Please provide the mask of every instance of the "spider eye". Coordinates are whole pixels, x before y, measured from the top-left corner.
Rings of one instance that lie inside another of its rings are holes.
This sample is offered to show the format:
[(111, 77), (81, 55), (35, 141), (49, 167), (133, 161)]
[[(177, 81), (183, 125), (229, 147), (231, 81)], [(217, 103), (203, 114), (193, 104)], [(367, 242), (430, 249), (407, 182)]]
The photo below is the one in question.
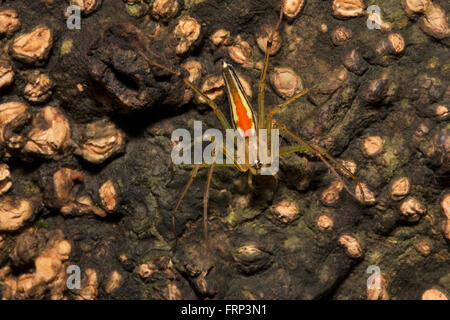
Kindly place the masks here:
[(261, 160), (255, 160), (253, 164), (253, 167), (257, 169), (260, 169), (262, 165), (260, 161)]

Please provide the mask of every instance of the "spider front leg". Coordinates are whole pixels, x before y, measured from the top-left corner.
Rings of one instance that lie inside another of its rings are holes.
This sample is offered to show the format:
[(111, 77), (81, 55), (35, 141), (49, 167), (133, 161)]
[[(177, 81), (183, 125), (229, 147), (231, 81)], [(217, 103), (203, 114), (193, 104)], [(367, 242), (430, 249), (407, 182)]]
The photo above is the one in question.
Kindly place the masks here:
[[(277, 128), (285, 133), (295, 140), (300, 143), (300, 145), (288, 147), (280, 150), (280, 154), (287, 154), (307, 150), (315, 154), (333, 173), (343, 185), (345, 189), (349, 194), (360, 202), (365, 201), (364, 193), (358, 178), (352, 174), (349, 170), (330, 155), (321, 147), (308, 142), (289, 131), (285, 125), (277, 125)], [(269, 136), (272, 125), (273, 116), (284, 109), (298, 99), (303, 96), (312, 91), (324, 91), (320, 89), (307, 89), (309, 88), (303, 90), (284, 102), (274, 107), (267, 117), (267, 127)], [(350, 178), (354, 180), (362, 196), (362, 201), (352, 192), (350, 190), (341, 177), (326, 159), (332, 162), (337, 167), (346, 173)], [(337, 89), (333, 89), (334, 92)]]
[[(149, 65), (152, 65), (162, 69), (178, 77), (181, 77), (187, 86), (191, 89), (199, 96), (205, 100), (207, 104), (211, 107), (224, 129), (232, 129), (232, 128), (222, 111), (218, 107), (217, 105), (198, 88), (191, 82), (187, 78), (183, 78), (180, 72), (174, 70), (168, 67), (164, 66), (149, 58), (148, 57), (143, 49), (140, 49), (139, 52)], [(136, 47), (140, 48), (140, 45)]]
[[(301, 144), (300, 145), (294, 146), (290, 146), (290, 149), (283, 150), (284, 154), (287, 154), (306, 150), (311, 152), (317, 156), (330, 170), (343, 185), (348, 194), (349, 194), (359, 202), (364, 203), (364, 193), (360, 182), (358, 178), (352, 174), (349, 170), (330, 155), (321, 147), (308, 142), (305, 140), (299, 137), (286, 128), (286, 126), (281, 124), (276, 127)], [(350, 178), (354, 180), (361, 193), (363, 200), (360, 199), (351, 191), (342, 178), (337, 172), (333, 166), (327, 161), (327, 159), (333, 163), (337, 167), (346, 173)]]
[(209, 249), (208, 234), (207, 222), (208, 218), (208, 210), (209, 192), (211, 184), (212, 177), (214, 166), (214, 161), (210, 166), (208, 172), (207, 180), (205, 190), (203, 202), (204, 209), (203, 212), (203, 228), (205, 245), (207, 250)]
[[(209, 197), (209, 192), (212, 179), (213, 170), (215, 166), (234, 167), (238, 170), (242, 172), (246, 171), (242, 166), (238, 164), (235, 158), (230, 156), (225, 146), (222, 146), (222, 150), (223, 154), (227, 159), (232, 160), (227, 163), (216, 163), (216, 155), (214, 151), (213, 160), (211, 164), (205, 163), (195, 164), (190, 174), (190, 177), (178, 200), (177, 201), (175, 206), (171, 212), (171, 221), (172, 231), (174, 235), (175, 240), (175, 244), (174, 249), (176, 248), (178, 239), (175, 226), (175, 220), (176, 214), (183, 200), (192, 184), (200, 169), (205, 167), (209, 167), (208, 174), (204, 196), (203, 203), (204, 207), (203, 214), (203, 223), (205, 243), (208, 249), (208, 241), (207, 218), (208, 203)], [(195, 145), (199, 141), (195, 141), (187, 148), (190, 148)]]
[(265, 87), (265, 80), (266, 80), (269, 61), (274, 33), (276, 32), (280, 25), (282, 21), (283, 15), (283, 8), (285, 4), (283, 0), (282, 6), (280, 10), (280, 15), (277, 23), (268, 38), (266, 48), (264, 60), (264, 65), (259, 82), (258, 89), (258, 129), (266, 128), (267, 129), (266, 125), (265, 116), (264, 93)]
[(178, 240), (178, 239), (175, 226), (175, 217), (178, 210), (180, 206), (182, 201), (187, 193), (194, 180), (197, 175), (201, 165), (200, 164), (196, 165), (195, 165), (191, 172), (189, 180), (179, 198), (174, 208), (172, 209), (171, 214), (171, 224), (172, 230), (175, 240), (175, 244), (174, 248), (176, 248)]
[(278, 105), (274, 107), (267, 117), (267, 121), (266, 125), (267, 129), (267, 133), (269, 137), (271, 136), (271, 132), (273, 117), (275, 114), (281, 111), (288, 106), (301, 97), (307, 94), (310, 90), (311, 89), (304, 89), (289, 99)]
[(270, 136), (270, 132), (272, 125), (273, 116), (278, 113), (280, 112), (297, 100), (303, 96), (311, 92), (320, 92), (324, 93), (331, 94), (337, 90), (339, 88), (332, 88), (331, 90), (325, 89), (311, 88), (313, 89), (306, 88), (292, 97), (278, 105), (274, 107), (267, 117), (266, 126), (268, 131), (268, 135)]

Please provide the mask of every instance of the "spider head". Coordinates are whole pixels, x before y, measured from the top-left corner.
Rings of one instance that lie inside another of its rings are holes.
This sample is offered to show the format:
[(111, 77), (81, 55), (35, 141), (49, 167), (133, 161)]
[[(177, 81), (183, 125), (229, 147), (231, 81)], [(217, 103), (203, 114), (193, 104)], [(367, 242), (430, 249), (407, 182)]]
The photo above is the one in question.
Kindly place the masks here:
[(262, 165), (262, 162), (258, 159), (257, 159), (253, 162), (252, 167), (257, 170), (261, 169)]

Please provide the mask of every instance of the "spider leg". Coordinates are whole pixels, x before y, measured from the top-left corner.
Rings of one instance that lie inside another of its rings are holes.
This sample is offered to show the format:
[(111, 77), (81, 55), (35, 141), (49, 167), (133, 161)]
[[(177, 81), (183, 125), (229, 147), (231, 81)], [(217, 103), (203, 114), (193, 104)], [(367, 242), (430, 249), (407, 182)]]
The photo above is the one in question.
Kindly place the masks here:
[[(214, 155), (214, 159), (212, 164), (204, 163), (199, 164), (195, 164), (190, 174), (189, 180), (180, 196), (177, 201), (175, 206), (171, 212), (171, 221), (172, 231), (174, 235), (175, 239), (175, 244), (174, 249), (176, 248), (178, 239), (175, 226), (175, 220), (176, 214), (182, 202), (194, 180), (197, 175), (200, 168), (209, 167), (207, 182), (206, 188), (204, 196), (204, 218), (203, 222), (204, 226), (205, 240), (207, 241), (207, 208), (209, 196), (209, 192), (212, 176), (213, 171), (213, 167), (218, 166), (229, 167), (233, 167), (242, 172), (247, 171), (233, 159), (233, 163), (227, 163), (217, 164), (215, 163), (216, 155)], [(223, 147), (223, 152), (226, 157), (231, 159), (231, 156), (229, 155), (225, 146), (221, 146)], [(194, 143), (189, 146), (192, 147)], [(184, 165), (187, 166), (193, 166), (191, 165)], [(206, 241), (207, 247), (208, 245)]]
[(175, 217), (179, 207), (180, 206), (183, 199), (187, 193), (194, 180), (197, 175), (200, 168), (200, 165), (195, 165), (190, 174), (190, 176), (189, 180), (179, 198), (175, 206), (171, 212), (171, 221), (172, 231), (174, 235), (175, 240), (175, 244), (174, 248), (176, 248), (178, 239), (175, 226)]
[(281, 156), (297, 152), (307, 151), (309, 150), (306, 146), (301, 144), (296, 144), (298, 145), (284, 146), (280, 147), (279, 154), (279, 156)]
[[(359, 179), (355, 176), (344, 166), (331, 156), (321, 147), (308, 142), (305, 140), (299, 137), (287, 129), (285, 125), (278, 125), (277, 127), (299, 143), (301, 144), (297, 147), (293, 146), (290, 150), (288, 149), (283, 150), (285, 154), (301, 151), (295, 149), (305, 148), (309, 151), (315, 154), (330, 170), (343, 185), (348, 194), (355, 198), (359, 202), (365, 202), (364, 193), (360, 183)], [(345, 172), (350, 178), (354, 180), (362, 195), (363, 199), (362, 201), (350, 190), (341, 177), (334, 168), (327, 160), (327, 159), (333, 163), (337, 167)]]
[(177, 76), (182, 78), (182, 79), (188, 87), (192, 89), (196, 94), (205, 100), (208, 105), (212, 108), (215, 114), (222, 125), (224, 129), (232, 129), (232, 128), (222, 111), (218, 107), (217, 105), (198, 88), (191, 82), (186, 78), (181, 77), (181, 73), (170, 68), (162, 65), (153, 60), (148, 57), (142, 49), (139, 51), (145, 60), (151, 65), (156, 66), (172, 74)]
[[(277, 113), (281, 111), (289, 105), (301, 97), (307, 94), (310, 90), (311, 89), (304, 89), (289, 99), (278, 105), (274, 107), (267, 117), (267, 124), (266, 124), (268, 129), (272, 127), (272, 122), (273, 116)], [(270, 132), (268, 132), (269, 136)]]
[[(268, 115), (266, 123), (267, 129), (270, 130), (272, 126), (272, 122), (273, 116), (281, 111), (303, 96), (309, 93), (310, 92), (320, 92), (324, 93), (331, 94), (337, 90), (339, 88), (332, 88), (331, 90), (325, 89), (311, 88), (313, 89), (306, 88), (292, 97), (278, 105), (274, 107)], [(269, 135), (271, 133), (268, 131)]]
[(265, 113), (264, 98), (265, 82), (267, 74), (268, 67), (272, 44), (274, 34), (277, 30), (282, 22), (283, 14), (283, 8), (285, 4), (283, 0), (282, 8), (280, 10), (280, 14), (279, 19), (276, 25), (269, 36), (267, 42), (265, 55), (264, 60), (264, 66), (260, 78), (258, 88), (258, 129), (266, 128)]
[(209, 249), (208, 234), (207, 219), (208, 221), (208, 210), (209, 192), (211, 184), (212, 177), (214, 166), (214, 161), (210, 166), (208, 172), (207, 180), (205, 190), (203, 202), (204, 209), (203, 212), (203, 225), (204, 239), (207, 251)]

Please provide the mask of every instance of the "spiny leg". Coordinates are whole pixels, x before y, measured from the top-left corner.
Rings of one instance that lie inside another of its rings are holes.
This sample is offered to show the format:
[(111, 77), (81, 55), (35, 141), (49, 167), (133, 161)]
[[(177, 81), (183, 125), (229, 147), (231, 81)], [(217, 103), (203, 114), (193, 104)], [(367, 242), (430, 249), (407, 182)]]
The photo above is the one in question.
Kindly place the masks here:
[[(172, 231), (174, 235), (175, 241), (175, 248), (177, 245), (177, 237), (175, 225), (175, 217), (181, 203), (183, 199), (187, 193), (195, 178), (198, 172), (198, 170), (205, 164), (196, 164), (192, 170), (190, 176), (190, 178), (179, 198), (175, 206), (172, 210), (171, 215), (171, 221)], [(202, 140), (195, 140), (185, 149), (180, 150), (180, 152), (186, 152), (197, 144), (202, 142)], [(174, 173), (173, 166), (173, 162), (170, 163), (171, 172), (172, 170), (171, 175), (169, 182), (173, 180)]]
[(307, 88), (303, 90), (287, 100), (276, 106), (275, 106), (269, 114), (267, 118), (266, 125), (268, 131), (268, 135), (270, 138), (270, 132), (271, 132), (273, 116), (277, 113), (281, 111), (294, 102), (298, 99), (312, 91), (320, 92), (330, 94), (334, 93), (340, 87), (335, 87), (337, 88), (328, 89), (310, 88), (312, 89)]
[[(287, 129), (285, 125), (278, 125), (278, 128), (284, 132), (292, 138), (301, 144), (301, 146), (306, 147), (310, 151), (314, 153), (330, 170), (343, 185), (343, 186), (348, 193), (358, 201), (360, 202), (364, 201), (364, 193), (357, 177), (352, 174), (348, 169), (332, 157), (325, 151), (320, 147), (310, 143), (299, 137)], [(349, 175), (356, 183), (358, 187), (361, 192), (363, 199), (362, 201), (351, 191), (345, 183), (342, 178), (330, 164), (326, 159), (330, 160), (332, 162), (339, 168)], [(285, 151), (284, 155), (285, 154), (291, 153), (299, 151), (294, 146), (289, 152)]]
[(212, 108), (215, 114), (222, 125), (224, 129), (232, 129), (232, 128), (222, 111), (221, 111), (216, 104), (191, 82), (186, 78), (181, 77), (181, 73), (170, 68), (162, 65), (151, 59), (146, 55), (142, 48), (139, 52), (147, 62), (151, 65), (156, 66), (172, 74), (181, 78), (189, 88), (190, 88), (199, 96), (205, 100), (208, 105)]
[(212, 100), (203, 93), (187, 79), (183, 77), (183, 81), (199, 96), (204, 99), (207, 103), (213, 110), (216, 116), (222, 125), (224, 129), (232, 129), (232, 128), (228, 121), (223, 113), (214, 102), (213, 100)]
[(276, 25), (269, 36), (267, 42), (265, 56), (264, 61), (264, 65), (259, 82), (258, 91), (258, 129), (266, 128), (265, 115), (264, 97), (265, 83), (269, 61), (269, 58), (271, 50), (274, 33), (276, 32), (280, 25), (282, 20), (283, 14), (283, 9), (286, 2), (283, 0), (282, 6), (280, 10), (280, 14), (279, 19)]
[(191, 172), (189, 180), (179, 198), (176, 204), (171, 213), (171, 219), (172, 231), (174, 235), (175, 239), (175, 248), (177, 245), (177, 241), (178, 239), (175, 226), (175, 216), (181, 203), (183, 199), (187, 193), (194, 180), (197, 175), (199, 168), (200, 170), (200, 165), (195, 165)]
[[(314, 88), (310, 89), (306, 88), (289, 99), (278, 105), (273, 108), (269, 115), (267, 120), (267, 124), (268, 128), (272, 128), (272, 120), (274, 115), (293, 103), (296, 100), (303, 96), (312, 91), (326, 92), (326, 90)], [(292, 133), (283, 125), (278, 125), (280, 129), (284, 128), (283, 131), (292, 137), (295, 136), (297, 141), (301, 139), (300, 143), (303, 143), (298, 146), (292, 146), (282, 147), (280, 150), (280, 154), (287, 154), (300, 151), (305, 151), (304, 148), (311, 151), (312, 144), (308, 143), (303, 139), (296, 136)], [(320, 152), (337, 166), (351, 176), (352, 178), (357, 180), (355, 176), (346, 168), (325, 152), (322, 148), (318, 146), (314, 146), (317, 150), (315, 151)], [(338, 89), (334, 87), (330, 93), (332, 93)]]
[[(179, 198), (174, 208), (171, 213), (171, 219), (172, 229), (175, 239), (175, 244), (174, 249), (177, 245), (177, 236), (175, 226), (175, 217), (181, 203), (188, 191), (198, 173), (199, 169), (205, 167), (209, 167), (207, 183), (205, 192), (204, 197), (204, 225), (205, 239), (207, 239), (207, 205), (209, 197), (209, 191), (212, 177), (213, 167), (216, 166), (220, 166), (233, 167), (242, 172), (246, 170), (235, 161), (232, 163), (221, 163), (217, 164), (215, 163), (216, 155), (214, 155), (214, 160), (212, 164), (204, 163), (199, 164), (195, 164), (191, 172), (189, 180)], [(223, 145), (223, 153), (227, 158), (231, 158), (227, 151), (226, 147)], [(192, 147), (193, 143), (189, 146)]]
[(269, 114), (267, 118), (267, 128), (271, 128), (273, 116), (281, 111), (303, 96), (313, 91), (331, 94), (337, 90), (337, 88), (333, 88), (332, 90), (321, 89), (315, 88), (306, 88), (292, 97), (278, 105), (274, 107), (273, 108)]
[[(198, 164), (194, 165), (194, 167), (191, 171), (189, 180), (182, 192), (176, 203), (175, 207), (172, 209), (171, 214), (171, 225), (175, 240), (175, 248), (177, 245), (177, 235), (175, 225), (175, 220), (176, 214), (182, 202), (194, 180), (197, 175), (200, 168), (206, 167), (210, 167), (210, 169), (208, 175), (208, 180), (209, 178), (209, 174), (213, 175), (212, 174), (211, 164), (201, 163), (203, 164)], [(215, 166), (220, 166), (235, 167), (235, 164), (215, 164)], [(207, 189), (209, 189), (209, 187), (210, 181), (207, 185)], [(209, 197), (207, 196), (209, 195), (205, 194), (205, 198)]]
[(269, 132), (272, 127), (272, 123), (273, 117), (274, 115), (282, 110), (296, 100), (310, 92), (310, 89), (305, 89), (300, 92), (289, 99), (278, 105), (274, 107), (267, 117), (267, 122), (268, 134), (270, 137), (270, 132)]
[[(245, 169), (241, 165), (237, 163), (236, 159), (233, 159), (233, 163), (228, 163), (216, 164), (216, 158), (217, 154), (213, 148), (213, 160), (209, 167), (207, 179), (204, 196), (203, 203), (204, 210), (203, 213), (203, 225), (204, 237), (207, 251), (209, 249), (208, 232), (207, 224), (208, 220), (208, 212), (209, 192), (211, 184), (213, 171), (215, 166), (232, 166), (241, 172), (245, 172)], [(223, 152), (226, 158), (231, 158), (227, 151), (226, 146), (222, 146)]]
[(279, 151), (279, 155), (281, 158), (281, 156), (297, 152), (308, 151), (309, 149), (304, 145), (292, 145), (290, 146), (286, 146), (280, 147)]
[[(323, 157), (327, 158), (348, 175), (355, 181), (364, 201), (365, 201), (365, 198), (363, 190), (359, 181), (348, 169), (332, 157), (322, 148), (307, 142), (303, 139), (295, 135), (287, 129), (285, 125), (278, 125), (279, 130), (280, 129), (302, 144), (298, 146), (288, 146), (280, 149), (280, 156), (283, 154), (287, 154), (302, 151), (309, 150), (315, 154), (324, 162), (343, 184), (343, 185), (347, 192), (361, 202), (348, 188), (342, 179), (326, 160)], [(307, 88), (280, 104), (274, 107), (267, 118), (267, 128), (271, 129), (273, 116), (288, 106), (293, 102), (308, 93), (312, 91), (327, 92), (327, 90), (319, 89), (315, 88), (311, 89)], [(339, 88), (334, 88), (328, 93), (332, 93)]]
[(209, 192), (211, 184), (212, 177), (214, 166), (214, 161), (210, 166), (208, 172), (207, 180), (205, 190), (203, 202), (204, 209), (203, 212), (203, 226), (204, 238), (207, 251), (208, 249), (209, 251), (208, 232), (207, 222), (208, 220), (208, 210)]

